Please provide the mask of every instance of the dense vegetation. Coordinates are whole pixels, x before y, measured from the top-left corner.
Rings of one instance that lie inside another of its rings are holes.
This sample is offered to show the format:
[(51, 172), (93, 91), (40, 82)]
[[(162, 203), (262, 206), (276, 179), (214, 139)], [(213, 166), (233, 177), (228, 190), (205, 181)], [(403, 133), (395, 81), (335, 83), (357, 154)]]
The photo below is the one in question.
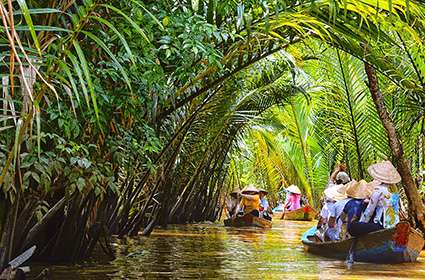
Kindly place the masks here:
[(365, 170), (370, 163), (383, 158), (392, 159), (401, 173), (412, 222), (425, 229), (424, 207), (413, 178), (425, 167), (424, 125), (425, 49), (425, 5), (415, 1), (350, 0), (180, 1), (96, 1), (48, 0), (42, 1), (8, 0), (0, 3), (2, 21), (1, 44), (1, 63), (2, 87), (0, 123), (0, 184), (2, 188), (0, 200), (1, 243), (0, 260), (2, 265), (30, 245), (37, 244), (36, 259), (53, 261), (75, 261), (89, 256), (97, 243), (109, 252), (108, 238), (112, 235), (150, 234), (154, 226), (216, 219), (220, 213), (225, 193), (233, 187), (255, 182), (275, 191), (290, 183), (298, 183), (315, 203), (331, 170), (337, 162), (346, 161), (352, 176), (359, 179), (367, 176)]

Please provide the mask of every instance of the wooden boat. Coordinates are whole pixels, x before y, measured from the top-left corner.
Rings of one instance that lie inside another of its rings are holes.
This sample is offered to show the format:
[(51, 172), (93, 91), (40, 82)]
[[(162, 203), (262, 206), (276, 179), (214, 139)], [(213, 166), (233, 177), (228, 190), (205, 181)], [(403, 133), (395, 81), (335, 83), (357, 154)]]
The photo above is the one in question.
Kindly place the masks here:
[(281, 219), (288, 220), (297, 220), (310, 221), (314, 219), (317, 214), (316, 210), (314, 210), (311, 206), (307, 205), (296, 210), (290, 211), (284, 211), (282, 215)]
[(247, 227), (252, 226), (264, 228), (271, 228), (272, 226), (272, 222), (268, 220), (261, 218), (255, 216), (251, 214), (246, 214), (246, 215), (238, 217), (232, 219), (228, 219), (224, 220), (224, 224), (225, 226), (236, 227)]
[[(424, 239), (422, 234), (414, 229), (406, 222), (400, 222), (395, 228), (379, 230), (357, 238), (357, 243), (354, 250), (354, 260), (361, 262), (384, 263), (391, 263), (414, 262), (417, 258), (424, 245)], [(341, 241), (325, 242), (317, 242), (312, 236), (316, 230), (314, 226), (303, 235), (302, 240), (305, 250), (308, 252), (326, 257), (344, 260), (348, 254), (354, 238)]]

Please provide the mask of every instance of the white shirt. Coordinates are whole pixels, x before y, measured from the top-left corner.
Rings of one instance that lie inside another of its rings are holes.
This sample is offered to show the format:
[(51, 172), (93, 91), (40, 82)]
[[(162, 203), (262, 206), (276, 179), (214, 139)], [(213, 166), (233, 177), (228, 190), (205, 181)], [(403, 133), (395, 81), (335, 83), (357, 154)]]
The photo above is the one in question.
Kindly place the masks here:
[(332, 212), (333, 206), (335, 203), (336, 202), (332, 202), (328, 201), (329, 202), (325, 202), (323, 207), (322, 207), (320, 215), (321, 217), (326, 219), (326, 221), (327, 221), (329, 217)]
[(350, 199), (351, 198), (348, 198), (341, 200), (335, 203), (333, 209), (332, 214), (331, 212), (331, 217), (335, 217), (337, 219), (339, 218), (343, 211), (345, 206)]
[(337, 202), (334, 204), (331, 212), (329, 217), (330, 217), (336, 218), (336, 224), (334, 228), (329, 228), (328, 233), (327, 233), (330, 239), (333, 240), (339, 240), (339, 236), (342, 228), (343, 222), (341, 219), (338, 219), (341, 215), (343, 212), (345, 206), (350, 199), (351, 198), (347, 198)]
[(339, 185), (337, 184), (332, 180), (330, 179), (328, 182), (327, 187), (326, 185), (326, 189), (332, 187), (337, 186), (335, 185)]

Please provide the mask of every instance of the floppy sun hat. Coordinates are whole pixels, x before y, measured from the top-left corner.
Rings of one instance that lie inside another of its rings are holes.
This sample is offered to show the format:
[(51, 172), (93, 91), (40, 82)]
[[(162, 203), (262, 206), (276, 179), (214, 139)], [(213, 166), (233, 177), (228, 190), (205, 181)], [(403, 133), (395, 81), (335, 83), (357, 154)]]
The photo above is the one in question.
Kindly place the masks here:
[(381, 162), (372, 165), (368, 167), (367, 171), (374, 179), (383, 183), (390, 184), (395, 184), (400, 182), (401, 181), (401, 177), (397, 170), (389, 160)]

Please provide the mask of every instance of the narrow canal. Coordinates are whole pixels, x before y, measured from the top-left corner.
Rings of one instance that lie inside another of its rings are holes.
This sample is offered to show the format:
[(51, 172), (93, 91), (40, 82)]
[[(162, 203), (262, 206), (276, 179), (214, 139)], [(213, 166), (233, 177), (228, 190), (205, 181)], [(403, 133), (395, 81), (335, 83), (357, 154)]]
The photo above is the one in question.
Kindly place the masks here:
[[(356, 263), (351, 271), (346, 269), (343, 261), (332, 260), (312, 255), (304, 252), (300, 237), (304, 231), (313, 224), (308, 222), (274, 221), (273, 230), (224, 228), (221, 224), (204, 224), (172, 226), (166, 229), (156, 229), (150, 238), (142, 237), (124, 240), (118, 244), (114, 244), (118, 253), (117, 258), (112, 262), (98, 261), (82, 265), (68, 266), (57, 266), (51, 267), (52, 279), (71, 280), (164, 279), (374, 279), (425, 279), (425, 254), (422, 254), (417, 263), (394, 265), (380, 265), (361, 263)], [(36, 266), (33, 273), (38, 272)]]

